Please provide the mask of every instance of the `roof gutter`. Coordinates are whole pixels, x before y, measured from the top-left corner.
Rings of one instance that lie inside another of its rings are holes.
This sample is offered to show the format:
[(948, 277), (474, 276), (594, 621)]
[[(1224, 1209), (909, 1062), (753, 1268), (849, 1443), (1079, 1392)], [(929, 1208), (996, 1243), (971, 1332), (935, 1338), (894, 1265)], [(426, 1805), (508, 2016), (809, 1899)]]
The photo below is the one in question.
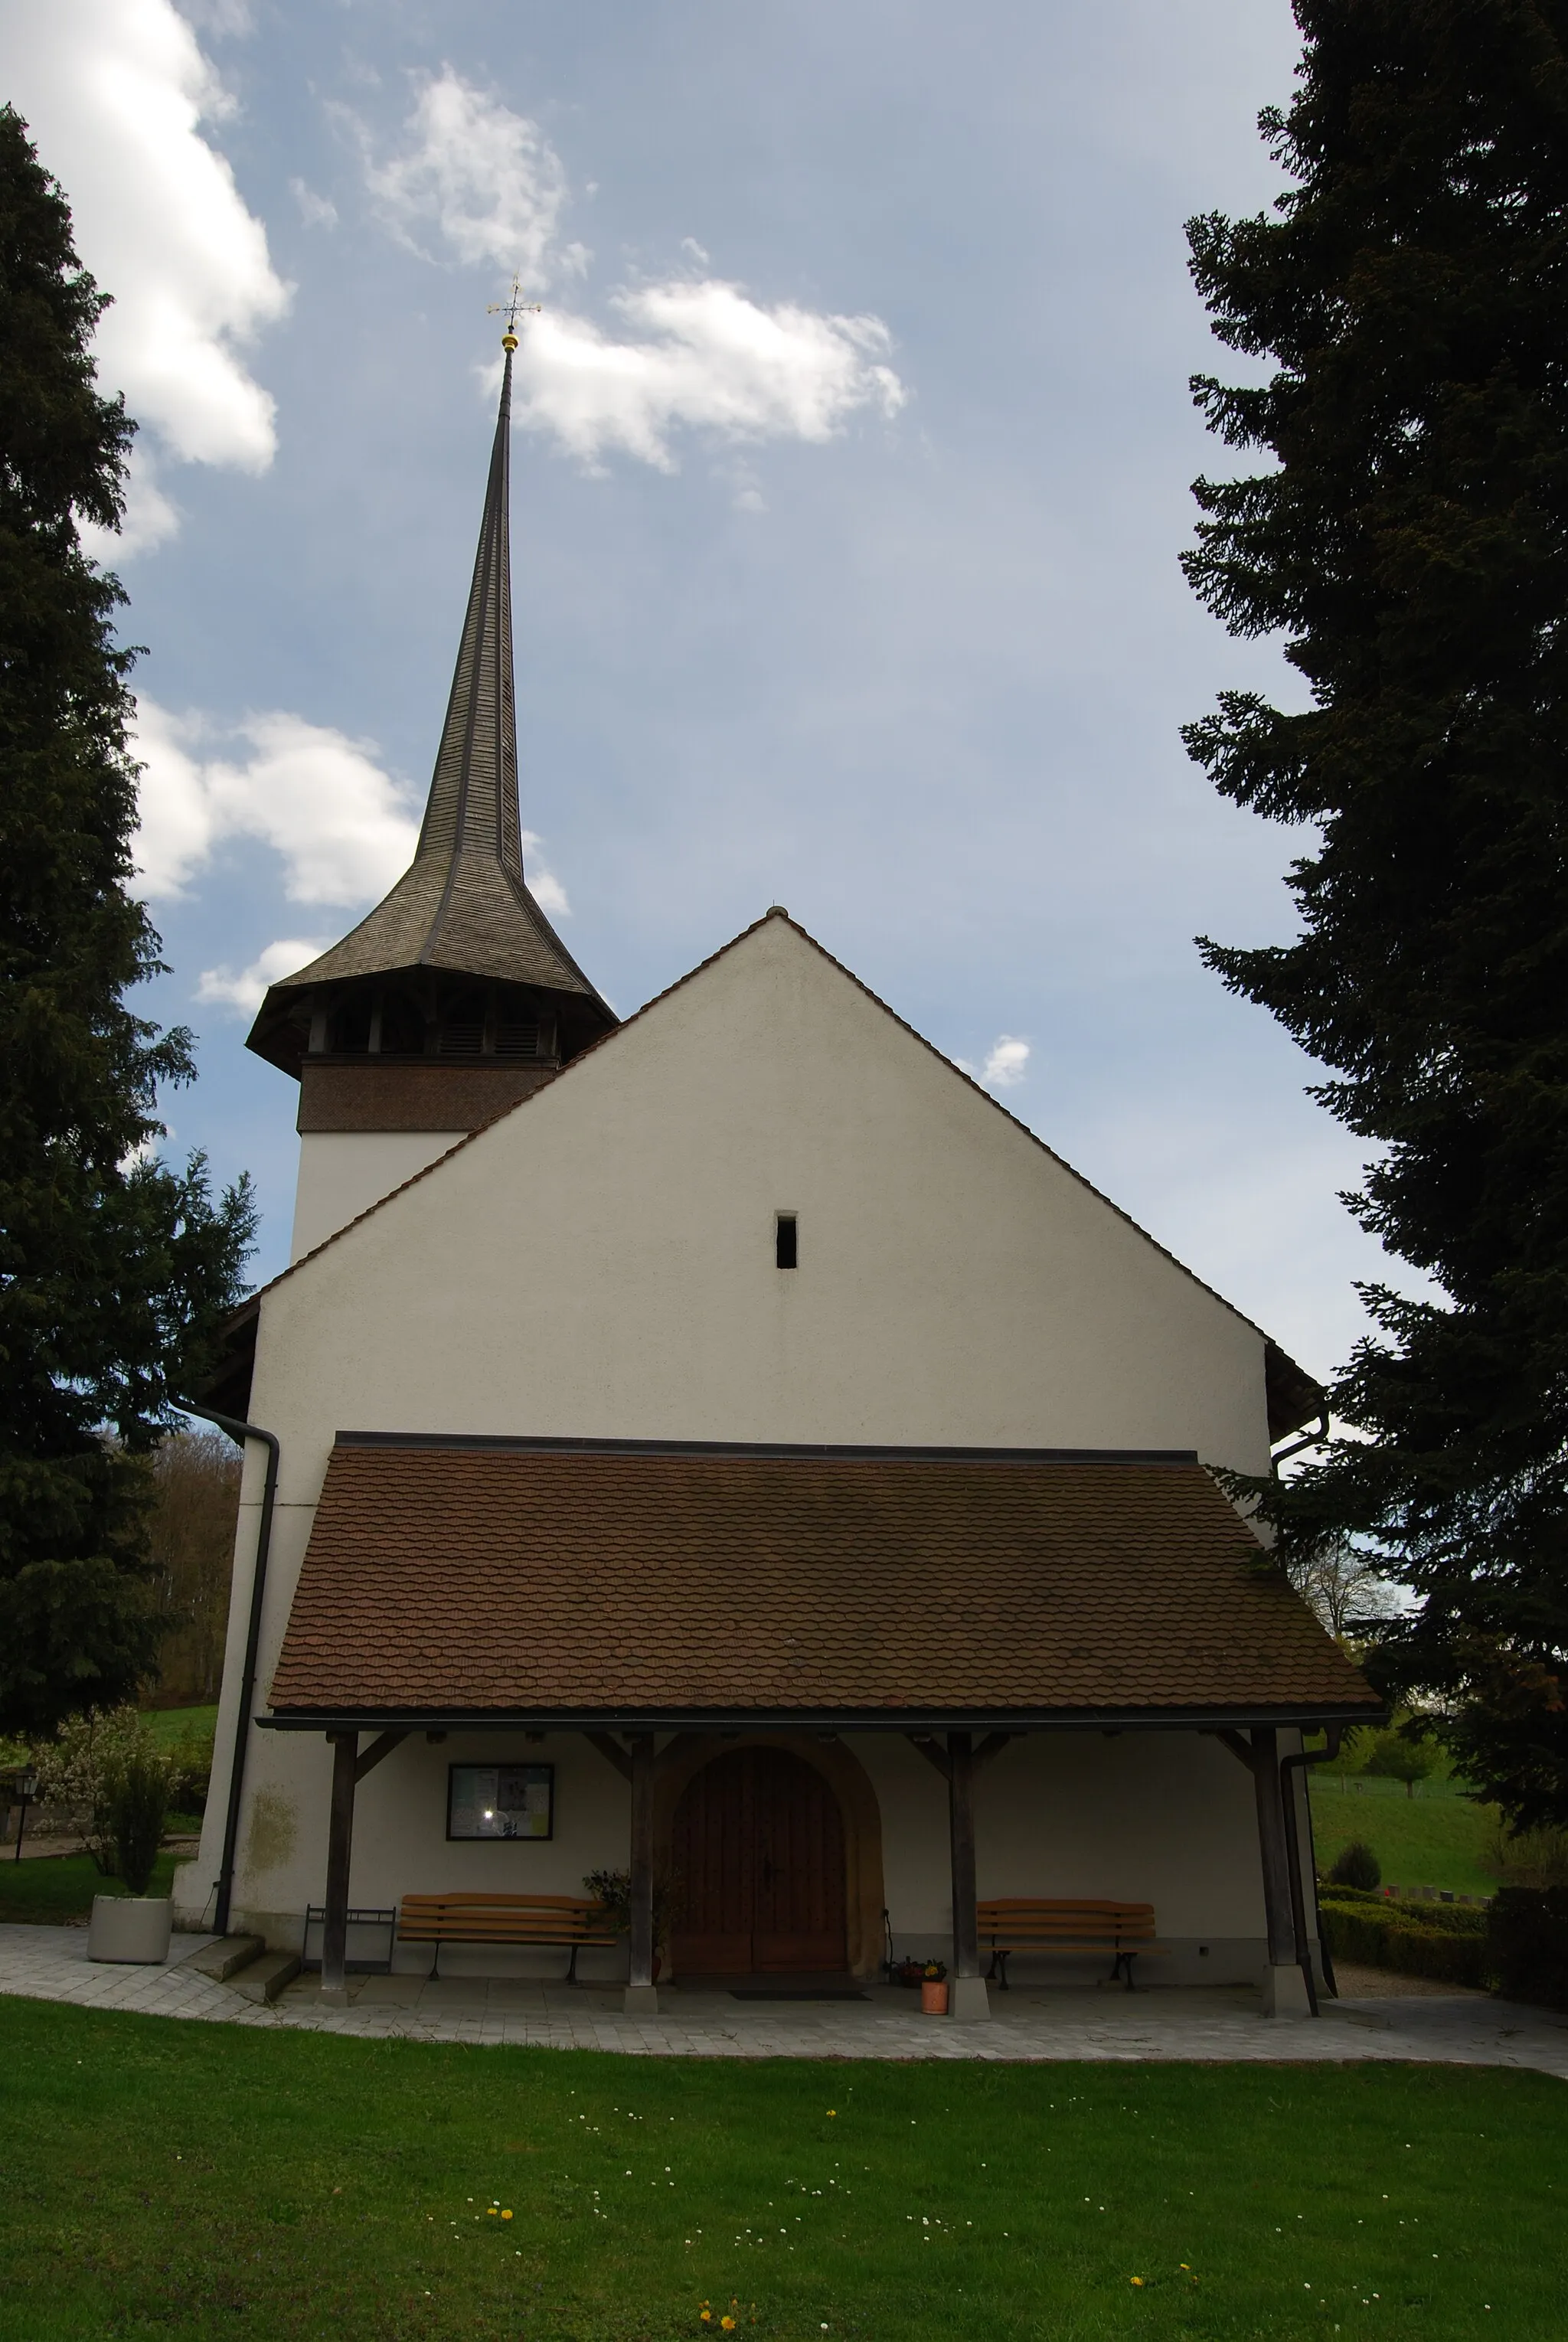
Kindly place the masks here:
[(261, 1622), (281, 1451), (277, 1436), (257, 1426), (231, 1417), (194, 1402), (178, 1401), (182, 1411), (215, 1425), (243, 1447), (249, 1439), (265, 1444), (267, 1456), (253, 1569), (246, 1639), (230, 1770), (225, 1831), (214, 1922), (215, 1931), (221, 1937), (228, 1935), (248, 1734), (255, 1695)]
[(254, 1718), (259, 1728), (285, 1731), (418, 1730), (698, 1731), (741, 1732), (761, 1729), (884, 1732), (904, 1735), (957, 1729), (1004, 1729), (1014, 1733), (1047, 1730), (1092, 1730), (1108, 1734), (1132, 1730), (1208, 1730), (1258, 1726), (1292, 1727), (1308, 1731), (1384, 1721), (1388, 1710), (1379, 1702), (1337, 1704), (1177, 1708), (983, 1709), (896, 1708), (853, 1709), (763, 1708), (720, 1710), (575, 1708), (464, 1709), (454, 1706), (424, 1708), (356, 1706), (275, 1712)]

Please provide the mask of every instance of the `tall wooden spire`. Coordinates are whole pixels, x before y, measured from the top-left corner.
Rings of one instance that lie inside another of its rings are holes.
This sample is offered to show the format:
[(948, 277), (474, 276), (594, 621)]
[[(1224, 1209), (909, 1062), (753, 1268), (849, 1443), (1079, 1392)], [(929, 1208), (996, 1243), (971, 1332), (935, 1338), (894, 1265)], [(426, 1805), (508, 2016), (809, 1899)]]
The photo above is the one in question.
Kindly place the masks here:
[[(494, 1053), (495, 1031), (525, 1029), (532, 1003), (538, 1029), (554, 1034), (551, 1056), (570, 1055), (617, 1021), (554, 931), (525, 885), (519, 812), (510, 586), (509, 518), (510, 414), (514, 335), (509, 320), (501, 394), (474, 565), (445, 719), (414, 863), (387, 896), (340, 943), (267, 993), (249, 1038), (249, 1047), (294, 1073), (311, 1056), (458, 1058)], [(454, 1016), (452, 979), (463, 979), (461, 1013)], [(487, 1005), (475, 1013), (476, 985)]]

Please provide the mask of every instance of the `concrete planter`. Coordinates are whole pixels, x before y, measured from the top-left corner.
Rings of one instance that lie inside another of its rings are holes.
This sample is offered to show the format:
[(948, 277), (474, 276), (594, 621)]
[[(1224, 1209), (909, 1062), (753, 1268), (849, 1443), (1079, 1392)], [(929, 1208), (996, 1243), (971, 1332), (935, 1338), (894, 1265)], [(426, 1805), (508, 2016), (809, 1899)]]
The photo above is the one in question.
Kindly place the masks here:
[(94, 1897), (87, 1950), (88, 1960), (109, 1963), (160, 1965), (166, 1960), (171, 1944), (173, 1907), (169, 1897), (126, 1897), (99, 1895)]

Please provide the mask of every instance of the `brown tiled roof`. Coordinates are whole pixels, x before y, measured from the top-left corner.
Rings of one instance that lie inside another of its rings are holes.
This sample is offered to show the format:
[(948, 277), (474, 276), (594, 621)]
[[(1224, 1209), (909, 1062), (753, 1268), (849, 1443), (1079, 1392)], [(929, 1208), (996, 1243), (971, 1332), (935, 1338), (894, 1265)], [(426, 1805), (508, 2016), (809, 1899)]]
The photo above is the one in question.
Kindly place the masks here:
[(795, 1450), (388, 1440), (348, 1436), (334, 1449), (272, 1689), (275, 1711), (696, 1716), (770, 1714), (1377, 1710), (1376, 1696), (1262, 1556), (1251, 1533), (1195, 1460), (909, 1451)]

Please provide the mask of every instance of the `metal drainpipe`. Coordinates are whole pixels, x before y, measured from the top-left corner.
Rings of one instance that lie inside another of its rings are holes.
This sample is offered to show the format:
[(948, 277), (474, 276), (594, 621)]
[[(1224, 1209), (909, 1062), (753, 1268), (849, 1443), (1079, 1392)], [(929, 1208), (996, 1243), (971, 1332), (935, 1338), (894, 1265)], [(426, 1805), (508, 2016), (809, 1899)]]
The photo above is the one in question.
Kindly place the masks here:
[[(1288, 1850), (1293, 1921), (1311, 2013), (1316, 2017), (1319, 2008), (1306, 1927), (1293, 1783), (1283, 1783), (1282, 1799)], [(1281, 1776), (1328, 1760), (1338, 1752), (1332, 1746), (1314, 1753), (1299, 1752), (1281, 1759)], [(1313, 1864), (1313, 1923), (1324, 1967), (1325, 1981), (1334, 1997), (1338, 1998), (1330, 1954), (1323, 1943)]]
[(275, 1434), (187, 1401), (178, 1401), (181, 1410), (215, 1425), (243, 1446), (247, 1438), (264, 1442), (268, 1451), (253, 1571), (247, 1634), (231, 1767), (224, 1842), (214, 1921), (215, 1931), (221, 1937), (228, 1934), (251, 1706), (254, 1698), (262, 1610), (280, 1457), (280, 1443)]

